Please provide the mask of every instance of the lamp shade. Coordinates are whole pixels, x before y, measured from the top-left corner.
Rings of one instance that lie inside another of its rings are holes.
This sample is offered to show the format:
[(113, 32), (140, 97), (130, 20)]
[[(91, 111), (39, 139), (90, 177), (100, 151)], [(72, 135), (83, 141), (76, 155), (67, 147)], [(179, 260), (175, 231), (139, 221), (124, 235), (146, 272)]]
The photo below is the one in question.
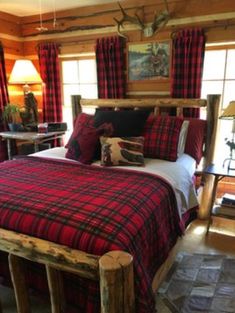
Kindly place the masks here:
[(220, 117), (222, 119), (235, 119), (235, 101), (231, 101), (227, 107), (226, 107), (224, 111)]
[(8, 82), (14, 84), (27, 84), (40, 83), (43, 81), (42, 80), (31, 60), (21, 59), (15, 61), (15, 63), (12, 71), (9, 78)]

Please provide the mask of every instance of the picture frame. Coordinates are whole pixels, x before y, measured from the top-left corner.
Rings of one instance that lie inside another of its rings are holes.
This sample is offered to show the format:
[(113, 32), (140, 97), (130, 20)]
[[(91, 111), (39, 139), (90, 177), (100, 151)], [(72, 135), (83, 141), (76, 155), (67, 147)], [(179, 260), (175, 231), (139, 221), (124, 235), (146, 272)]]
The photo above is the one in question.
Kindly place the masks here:
[(149, 42), (131, 43), (128, 46), (128, 80), (131, 81), (157, 80), (162, 79), (169, 79), (170, 75), (170, 56), (171, 46), (170, 41), (166, 41), (160, 42), (153, 41)]

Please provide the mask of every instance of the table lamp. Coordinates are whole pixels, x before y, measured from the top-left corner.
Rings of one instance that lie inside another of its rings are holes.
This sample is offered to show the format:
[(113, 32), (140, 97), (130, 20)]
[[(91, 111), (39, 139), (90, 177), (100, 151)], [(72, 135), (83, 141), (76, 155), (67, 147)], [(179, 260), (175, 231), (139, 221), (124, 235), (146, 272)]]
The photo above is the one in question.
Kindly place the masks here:
[(30, 88), (28, 84), (32, 84), (41, 83), (42, 80), (31, 60), (23, 59), (18, 59), (15, 63), (9, 78), (8, 82), (12, 84), (22, 84), (24, 93), (25, 111), (20, 114), (24, 125), (30, 124), (34, 124), (38, 122), (37, 101), (32, 92), (30, 92)]
[(232, 168), (231, 165), (232, 162), (235, 161), (234, 157), (235, 145), (235, 101), (231, 101), (224, 111), (220, 117), (220, 119), (226, 119), (233, 120), (232, 131), (232, 137), (231, 141), (226, 138), (226, 143), (230, 148), (230, 154), (229, 158), (226, 158), (223, 163), (223, 166), (225, 166), (225, 163), (228, 162), (228, 170), (235, 170), (235, 168)]
[(23, 87), (24, 95), (29, 92), (30, 88), (28, 84), (34, 84), (43, 82), (31, 60), (23, 59), (17, 59), (15, 63), (9, 78), (8, 82), (12, 84), (23, 84)]

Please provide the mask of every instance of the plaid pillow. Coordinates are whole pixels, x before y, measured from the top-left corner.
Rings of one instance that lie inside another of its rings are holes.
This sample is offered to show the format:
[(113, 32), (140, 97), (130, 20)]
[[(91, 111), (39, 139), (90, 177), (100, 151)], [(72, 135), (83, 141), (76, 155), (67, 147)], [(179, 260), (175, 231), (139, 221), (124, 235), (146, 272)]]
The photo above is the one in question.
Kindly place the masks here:
[(82, 113), (78, 115), (74, 123), (74, 126), (73, 133), (72, 133), (68, 142), (65, 146), (65, 148), (68, 148), (70, 146), (71, 142), (77, 135), (79, 129), (83, 127), (93, 127), (94, 125), (94, 117), (95, 116), (84, 113)]
[(155, 116), (151, 114), (148, 119), (145, 125), (144, 132), (144, 157), (163, 159), (170, 161), (176, 161), (177, 157), (177, 153), (178, 143), (180, 132), (183, 121), (183, 119), (179, 117), (163, 116)]
[(68, 149), (66, 153), (66, 158), (76, 160), (80, 162), (85, 164), (89, 164), (92, 162), (95, 150), (98, 142), (101, 135), (112, 135), (113, 129), (111, 124), (104, 123), (100, 127), (96, 128), (92, 126), (94, 121), (93, 116), (82, 113), (76, 120), (74, 130), (66, 146)]
[(144, 165), (143, 146), (144, 148), (144, 137), (111, 137), (113, 138), (105, 137), (100, 137), (101, 147), (101, 165), (106, 166), (122, 165), (127, 165), (140, 166)]
[(199, 164), (201, 159), (203, 155), (203, 146), (205, 141), (206, 135), (207, 126), (207, 122), (208, 121), (199, 119), (193, 118), (186, 118), (189, 122), (189, 126), (188, 131), (185, 148), (185, 153), (189, 154), (191, 156), (196, 160), (197, 164)]
[(92, 161), (97, 141), (98, 141), (99, 137), (95, 128), (89, 127), (83, 127), (85, 128), (80, 128), (77, 132), (69, 142), (67, 146), (68, 149), (66, 153), (65, 157), (69, 159), (76, 160), (82, 163), (86, 164), (90, 164)]

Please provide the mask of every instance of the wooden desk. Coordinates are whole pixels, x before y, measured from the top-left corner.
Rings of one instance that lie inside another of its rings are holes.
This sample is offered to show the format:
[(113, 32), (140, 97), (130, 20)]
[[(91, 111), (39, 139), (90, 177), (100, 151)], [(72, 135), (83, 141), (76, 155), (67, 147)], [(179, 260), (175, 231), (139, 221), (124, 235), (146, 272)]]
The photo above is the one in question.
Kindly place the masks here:
[[(219, 203), (216, 206), (216, 200), (217, 188), (219, 181), (226, 177), (228, 177), (235, 178), (235, 170), (229, 170), (225, 168), (211, 164), (204, 171), (204, 173), (208, 174), (213, 175), (215, 179), (214, 179), (210, 209), (210, 214), (207, 227), (207, 235), (212, 222), (212, 216), (218, 216), (226, 218), (235, 219), (235, 215), (231, 215), (227, 213), (223, 212), (223, 204)], [(235, 210), (235, 208), (232, 209)]]
[(30, 142), (34, 144), (34, 151), (37, 152), (38, 150), (38, 145), (44, 142), (45, 142), (59, 138), (60, 140), (65, 133), (65, 131), (58, 131), (45, 133), (29, 132), (14, 132), (8, 131), (6, 132), (0, 132), (0, 136), (3, 140), (7, 140), (8, 159), (12, 159), (11, 142), (11, 140), (16, 140)]

